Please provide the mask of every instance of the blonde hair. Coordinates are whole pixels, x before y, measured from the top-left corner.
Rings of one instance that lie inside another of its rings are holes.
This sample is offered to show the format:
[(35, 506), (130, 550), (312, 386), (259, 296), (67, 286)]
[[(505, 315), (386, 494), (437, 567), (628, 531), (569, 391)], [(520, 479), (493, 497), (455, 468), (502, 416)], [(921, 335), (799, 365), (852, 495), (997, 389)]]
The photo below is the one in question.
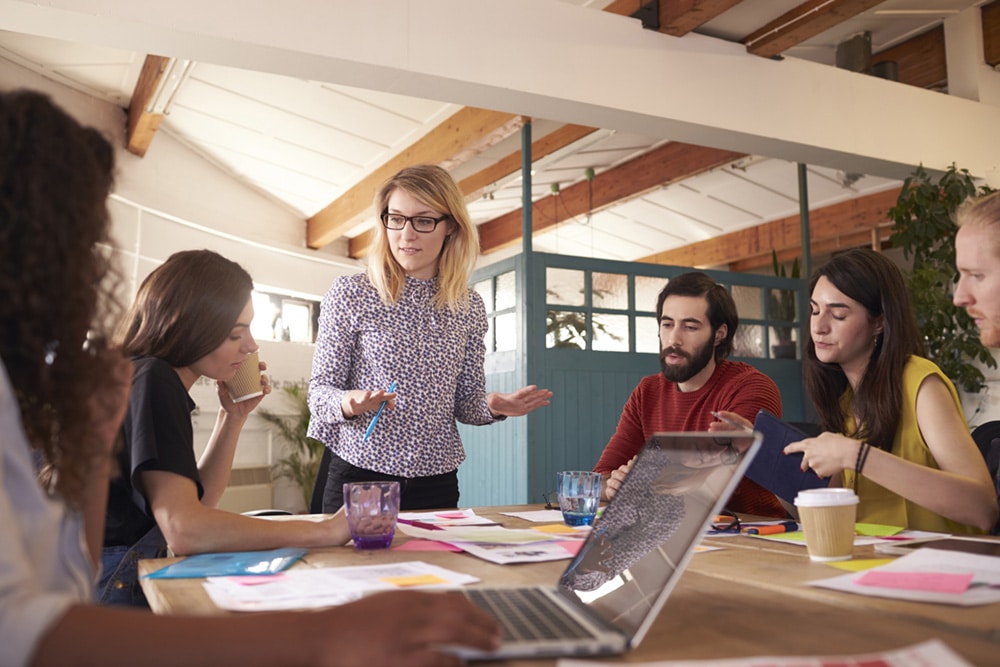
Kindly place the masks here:
[[(386, 182), (378, 191), (374, 200), (375, 214), (380, 217), (387, 209), (388, 199), (396, 189), (402, 189), (425, 205), (447, 216), (452, 225), (452, 231), (445, 239), (439, 258), (437, 291), (434, 298), (434, 306), (438, 309), (465, 310), (469, 305), (469, 279), (479, 255), (479, 242), (478, 231), (472, 223), (460, 189), (447, 171), (439, 166), (424, 164), (404, 168)], [(367, 274), (384, 304), (391, 305), (398, 301), (405, 285), (405, 271), (391, 254), (385, 227), (379, 222), (376, 226), (376, 235), (369, 254)]]
[(1000, 191), (995, 191), (990, 194), (978, 197), (971, 197), (962, 203), (955, 212), (955, 221), (957, 226), (961, 227), (965, 225), (983, 227), (995, 224), (1000, 224)]

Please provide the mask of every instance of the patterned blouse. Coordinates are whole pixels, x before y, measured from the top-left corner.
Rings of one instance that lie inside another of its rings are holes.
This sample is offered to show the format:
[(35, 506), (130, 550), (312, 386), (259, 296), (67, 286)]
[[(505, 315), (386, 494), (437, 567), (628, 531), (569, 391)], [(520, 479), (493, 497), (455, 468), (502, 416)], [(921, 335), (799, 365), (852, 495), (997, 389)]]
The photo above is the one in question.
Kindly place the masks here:
[[(480, 425), (501, 420), (490, 415), (486, 399), (484, 364), (487, 323), (482, 297), (470, 289), (470, 307), (464, 311), (436, 310), (432, 301), (438, 281), (407, 278), (400, 300), (390, 307), (383, 304), (364, 272), (336, 279), (323, 299), (308, 398), (311, 414), (308, 435), (325, 443), (337, 456), (358, 467), (408, 478), (441, 474), (456, 470), (466, 456), (455, 422)], [(346, 419), (341, 411), (342, 399), (347, 391), (387, 389), (393, 381), (397, 382), (395, 410), (384, 409), (368, 441), (361, 441), (375, 411)]]

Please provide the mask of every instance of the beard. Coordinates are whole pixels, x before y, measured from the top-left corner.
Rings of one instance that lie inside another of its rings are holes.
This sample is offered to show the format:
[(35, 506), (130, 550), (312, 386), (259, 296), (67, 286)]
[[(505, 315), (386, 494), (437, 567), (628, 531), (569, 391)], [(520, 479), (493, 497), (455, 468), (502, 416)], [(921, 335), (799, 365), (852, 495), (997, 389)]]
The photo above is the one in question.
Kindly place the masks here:
[[(661, 350), (659, 357), (662, 373), (668, 381), (679, 383), (686, 382), (703, 370), (713, 357), (715, 351), (714, 334), (702, 347), (695, 350), (694, 354), (688, 354), (676, 348), (668, 348)], [(678, 355), (687, 359), (687, 363), (679, 364), (667, 364), (666, 356), (672, 354)]]

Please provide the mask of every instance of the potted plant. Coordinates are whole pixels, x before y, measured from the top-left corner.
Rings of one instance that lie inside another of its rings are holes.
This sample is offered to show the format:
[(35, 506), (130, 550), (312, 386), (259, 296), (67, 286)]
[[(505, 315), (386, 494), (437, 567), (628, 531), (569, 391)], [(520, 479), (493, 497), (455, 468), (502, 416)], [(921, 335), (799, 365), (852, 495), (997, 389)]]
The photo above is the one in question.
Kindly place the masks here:
[(928, 357), (937, 364), (956, 386), (970, 393), (977, 392), (984, 386), (984, 376), (976, 362), (992, 368), (997, 366), (991, 353), (981, 344), (974, 324), (963, 308), (957, 307), (952, 302), (952, 288), (958, 277), (955, 265), (955, 236), (957, 229), (952, 216), (957, 207), (968, 198), (989, 193), (992, 189), (985, 186), (977, 187), (967, 170), (958, 170), (954, 164), (935, 183), (921, 165), (905, 180), (896, 204), (887, 214), (894, 224), (890, 240), (892, 246), (902, 248), (905, 257), (913, 259), (912, 269), (905, 272), (920, 331), (924, 340)]
[(305, 387), (294, 385), (282, 389), (296, 410), (290, 414), (278, 414), (267, 410), (259, 409), (255, 413), (266, 422), (276, 427), (278, 440), (288, 444), (290, 451), (286, 456), (277, 460), (272, 467), (273, 477), (289, 479), (300, 487), (307, 509), (310, 505), (311, 496), (323, 451), (323, 443), (307, 436), (310, 413), (307, 401), (307, 391)]
[[(781, 289), (769, 289), (768, 294), (768, 320), (775, 323), (772, 326), (776, 340), (771, 346), (773, 358), (796, 358), (796, 342), (793, 337), (794, 323), (797, 319), (796, 294), (795, 290)], [(779, 264), (776, 252), (772, 248), (772, 268), (775, 276), (782, 278), (800, 279), (800, 269), (798, 257), (794, 259), (790, 274), (786, 273), (784, 265)]]

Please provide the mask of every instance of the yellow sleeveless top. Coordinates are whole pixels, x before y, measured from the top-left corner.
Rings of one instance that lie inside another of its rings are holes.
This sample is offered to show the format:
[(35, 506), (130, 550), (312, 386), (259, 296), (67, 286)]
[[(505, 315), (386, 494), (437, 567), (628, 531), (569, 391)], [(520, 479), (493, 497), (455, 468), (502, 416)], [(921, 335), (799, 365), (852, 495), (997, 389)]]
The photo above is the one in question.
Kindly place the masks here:
[[(919, 530), (964, 534), (984, 532), (974, 527), (952, 521), (928, 510), (869, 480), (863, 474), (858, 478), (856, 489), (860, 500), (857, 517), (857, 522), (897, 526)], [(933, 375), (943, 380), (953, 398), (956, 410), (963, 414), (959, 396), (952, 383), (934, 363), (927, 359), (917, 356), (911, 356), (905, 365), (902, 379), (903, 395), (899, 424), (890, 453), (903, 459), (936, 469), (940, 469), (920, 432), (916, 416), (916, 402), (918, 390), (924, 380)], [(849, 388), (842, 398), (841, 404), (845, 411), (845, 423), (848, 435), (855, 433), (856, 426), (851, 408), (854, 393)], [(843, 471), (842, 483), (845, 488), (853, 488), (855, 475), (852, 469)]]

